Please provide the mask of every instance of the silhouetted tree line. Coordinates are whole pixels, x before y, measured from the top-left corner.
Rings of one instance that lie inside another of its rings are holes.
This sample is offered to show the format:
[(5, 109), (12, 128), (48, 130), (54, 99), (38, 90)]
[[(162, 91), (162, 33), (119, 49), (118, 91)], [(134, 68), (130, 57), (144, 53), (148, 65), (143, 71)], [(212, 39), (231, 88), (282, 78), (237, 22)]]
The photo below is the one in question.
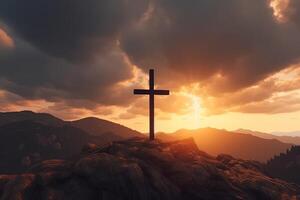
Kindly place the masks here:
[(288, 181), (300, 184), (300, 146), (292, 146), (291, 148), (286, 151), (286, 153), (282, 153), (278, 155), (276, 155), (268, 161), (267, 160), (266, 167), (266, 171), (270, 176), (287, 180)]

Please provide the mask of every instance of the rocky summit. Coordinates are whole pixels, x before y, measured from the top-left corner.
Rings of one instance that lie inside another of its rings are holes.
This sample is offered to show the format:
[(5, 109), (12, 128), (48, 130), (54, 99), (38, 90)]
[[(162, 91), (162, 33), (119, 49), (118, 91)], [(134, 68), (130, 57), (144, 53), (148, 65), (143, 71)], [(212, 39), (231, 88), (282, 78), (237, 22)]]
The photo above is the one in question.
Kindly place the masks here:
[(81, 157), (77, 160), (72, 161), (56, 160), (48, 160), (32, 167), (26, 174), (14, 175), (1, 175), (0, 180), (0, 190), (1, 200), (109, 200), (177, 200), (186, 199), (191, 200), (200, 199), (298, 199), (297, 195), (300, 194), (300, 190), (298, 186), (281, 180), (268, 177), (264, 174), (262, 165), (257, 162), (240, 160), (226, 155), (221, 155), (217, 157), (213, 157), (199, 150), (192, 139), (168, 142), (154, 141), (148, 141), (144, 139), (132, 139), (124, 141), (115, 142), (103, 148), (92, 145), (85, 147)]

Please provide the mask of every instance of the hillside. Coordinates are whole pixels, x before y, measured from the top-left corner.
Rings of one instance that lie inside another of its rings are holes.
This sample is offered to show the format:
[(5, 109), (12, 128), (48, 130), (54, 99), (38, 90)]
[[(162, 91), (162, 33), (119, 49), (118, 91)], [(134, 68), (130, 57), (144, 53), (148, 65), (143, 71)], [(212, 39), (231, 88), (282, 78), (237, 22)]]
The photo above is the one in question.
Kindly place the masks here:
[(46, 125), (59, 127), (60, 126), (67, 125), (75, 127), (81, 129), (87, 133), (94, 136), (102, 136), (105, 140), (109, 140), (113, 141), (116, 139), (120, 140), (121, 139), (126, 139), (134, 137), (144, 137), (144, 135), (137, 131), (131, 129), (122, 125), (107, 120), (91, 117), (85, 118), (73, 121), (65, 121), (47, 113), (37, 113), (30, 111), (22, 111), (18, 112), (0, 112), (0, 126), (11, 123), (25, 121), (30, 121), (35, 122)]
[(143, 135), (133, 130), (118, 124), (111, 122), (95, 118), (87, 118), (72, 122), (64, 121), (49, 114), (43, 113), (36, 113), (29, 111), (23, 111), (21, 112), (16, 112), (0, 113), (0, 174), (7, 173), (12, 173), (23, 172), (36, 163), (48, 159), (64, 159), (76, 157), (86, 145), (96, 144), (101, 146), (106, 145), (113, 141), (117, 141), (138, 136), (143, 138)]
[(106, 137), (104, 136), (111, 137), (108, 135), (115, 135), (116, 137), (120, 137), (120, 139), (126, 139), (134, 137), (143, 137), (143, 135), (137, 131), (131, 129), (122, 125), (105, 120), (97, 118), (91, 117), (87, 117), (89, 118), (84, 118), (79, 120), (73, 121), (70, 122), (71, 125), (81, 129), (85, 131), (91, 135), (97, 136), (101, 136)]
[(279, 136), (267, 133), (260, 132), (256, 131), (254, 131), (243, 129), (239, 129), (235, 131), (235, 132), (247, 134), (251, 134), (251, 135), (266, 139), (275, 139), (282, 142), (287, 143), (298, 145), (300, 145), (300, 137), (298, 136)]
[(199, 149), (207, 152), (213, 155), (223, 154), (228, 154), (233, 156), (239, 158), (250, 160), (255, 160), (265, 162), (274, 156), (284, 152), (292, 146), (292, 144), (286, 144), (274, 139), (265, 139), (250, 135), (251, 134), (245, 134), (230, 132), (223, 130), (214, 129), (210, 128), (202, 128), (204, 129), (190, 130), (180, 130), (174, 133), (170, 134), (170, 138), (167, 138), (167, 134), (164, 134), (164, 139), (167, 140), (183, 139), (186, 138), (193, 137), (199, 148)]
[(56, 126), (60, 126), (64, 124), (65, 122), (62, 120), (47, 113), (37, 113), (30, 111), (22, 111), (18, 112), (0, 112), (0, 126), (11, 123), (16, 122), (27, 120), (43, 124), (47, 125)]
[(277, 156), (276, 156), (268, 161), (266, 166), (266, 170), (270, 176), (271, 176), (300, 184), (300, 173), (299, 175), (300, 167), (300, 146), (293, 146), (290, 150)]
[(95, 143), (99, 145), (106, 144), (111, 141), (105, 141), (101, 138), (88, 135), (88, 134), (80, 129), (66, 125), (60, 127), (50, 126), (30, 121), (21, 121), (0, 126), (0, 173), (10, 173), (23, 172), (31, 166), (36, 163), (46, 159), (63, 159), (70, 158), (79, 154), (84, 146), (89, 143)]
[(172, 200), (221, 199), (225, 200), (240, 199), (254, 200), (261, 199), (295, 199), (300, 192), (299, 187), (280, 180), (268, 177), (262, 172), (260, 163), (235, 159), (225, 155), (214, 157), (200, 151), (191, 139), (180, 141), (165, 143), (157, 141), (151, 142), (139, 139), (116, 142), (105, 148), (92, 148), (89, 153), (85, 154), (75, 162), (68, 162), (61, 160), (52, 160), (46, 161), (34, 167), (26, 174), (14, 176), (0, 176), (0, 195), (2, 200), (35, 199), (78, 200), (94, 199), (115, 200), (150, 200), (157, 199)]

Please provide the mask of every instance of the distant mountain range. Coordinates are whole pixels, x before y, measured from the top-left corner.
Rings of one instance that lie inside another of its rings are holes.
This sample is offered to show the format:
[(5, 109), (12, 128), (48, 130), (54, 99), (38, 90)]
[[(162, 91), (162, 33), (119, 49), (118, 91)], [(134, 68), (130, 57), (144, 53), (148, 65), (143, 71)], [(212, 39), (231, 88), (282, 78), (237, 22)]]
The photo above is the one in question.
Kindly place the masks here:
[(43, 113), (36, 113), (29, 111), (23, 111), (21, 112), (14, 112), (0, 113), (0, 173), (10, 173), (23, 172), (31, 166), (43, 160), (50, 159), (70, 159), (79, 155), (81, 151), (86, 145), (93, 144), (103, 146), (113, 141), (117, 141), (137, 137), (144, 137), (144, 135), (136, 131), (118, 124), (97, 118), (87, 118), (70, 122), (68, 121), (64, 121), (49, 114)]
[(246, 134), (251, 134), (251, 135), (266, 139), (275, 139), (282, 142), (287, 143), (298, 145), (300, 145), (300, 137), (296, 136), (280, 136), (267, 133), (260, 132), (256, 131), (253, 131), (245, 129), (239, 129), (234, 132), (236, 132)]
[(282, 132), (275, 131), (277, 132), (271, 132), (272, 135), (283, 136), (289, 136), (296, 137), (300, 137), (300, 131), (285, 131), (287, 132), (281, 131)]
[(157, 136), (163, 140), (169, 141), (186, 138), (193, 137), (199, 149), (213, 155), (228, 154), (233, 156), (239, 158), (250, 160), (255, 160), (265, 162), (270, 159), (274, 156), (286, 151), (286, 150), (291, 148), (293, 144), (284, 143), (279, 141), (275, 139), (265, 139), (251, 134), (247, 134), (234, 132), (229, 132), (229, 131), (210, 128), (201, 128), (203, 129), (191, 130), (187, 130), (183, 129), (170, 134), (161, 133)]
[[(145, 135), (119, 124), (105, 120), (91, 117), (72, 121), (65, 121), (46, 113), (36, 113), (29, 111), (24, 111), (20, 112), (14, 112), (0, 113), (0, 173), (9, 173), (22, 172), (39, 162), (49, 159), (72, 159), (78, 157), (82, 149), (86, 148), (92, 145), (98, 145), (103, 146), (108, 144), (113, 141), (119, 141), (131, 138), (142, 137), (147, 137)], [(226, 154), (239, 158), (264, 162), (292, 147), (292, 143), (297, 145), (295, 137), (293, 141), (287, 140), (283, 141), (281, 137), (263, 134), (259, 134), (255, 132), (248, 133), (248, 132), (239, 133), (209, 128), (194, 130), (179, 130), (172, 134), (158, 133), (157, 137), (162, 140), (167, 141), (172, 141), (187, 138), (193, 138), (200, 149), (213, 155)]]

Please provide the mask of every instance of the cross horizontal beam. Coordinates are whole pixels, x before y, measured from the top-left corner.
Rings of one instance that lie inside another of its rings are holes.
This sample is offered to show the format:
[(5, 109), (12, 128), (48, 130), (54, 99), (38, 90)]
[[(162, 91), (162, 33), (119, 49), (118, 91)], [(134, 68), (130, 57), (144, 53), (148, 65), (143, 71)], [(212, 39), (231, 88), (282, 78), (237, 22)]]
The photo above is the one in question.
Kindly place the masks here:
[(170, 94), (169, 90), (154, 90), (154, 94), (157, 95), (169, 95)]
[(169, 95), (170, 91), (169, 93), (169, 90), (155, 90), (139, 89), (134, 89), (134, 94), (139, 95), (148, 95), (152, 94), (157, 95)]
[(149, 90), (145, 89), (134, 89), (134, 94), (139, 95), (143, 95), (150, 94)]

